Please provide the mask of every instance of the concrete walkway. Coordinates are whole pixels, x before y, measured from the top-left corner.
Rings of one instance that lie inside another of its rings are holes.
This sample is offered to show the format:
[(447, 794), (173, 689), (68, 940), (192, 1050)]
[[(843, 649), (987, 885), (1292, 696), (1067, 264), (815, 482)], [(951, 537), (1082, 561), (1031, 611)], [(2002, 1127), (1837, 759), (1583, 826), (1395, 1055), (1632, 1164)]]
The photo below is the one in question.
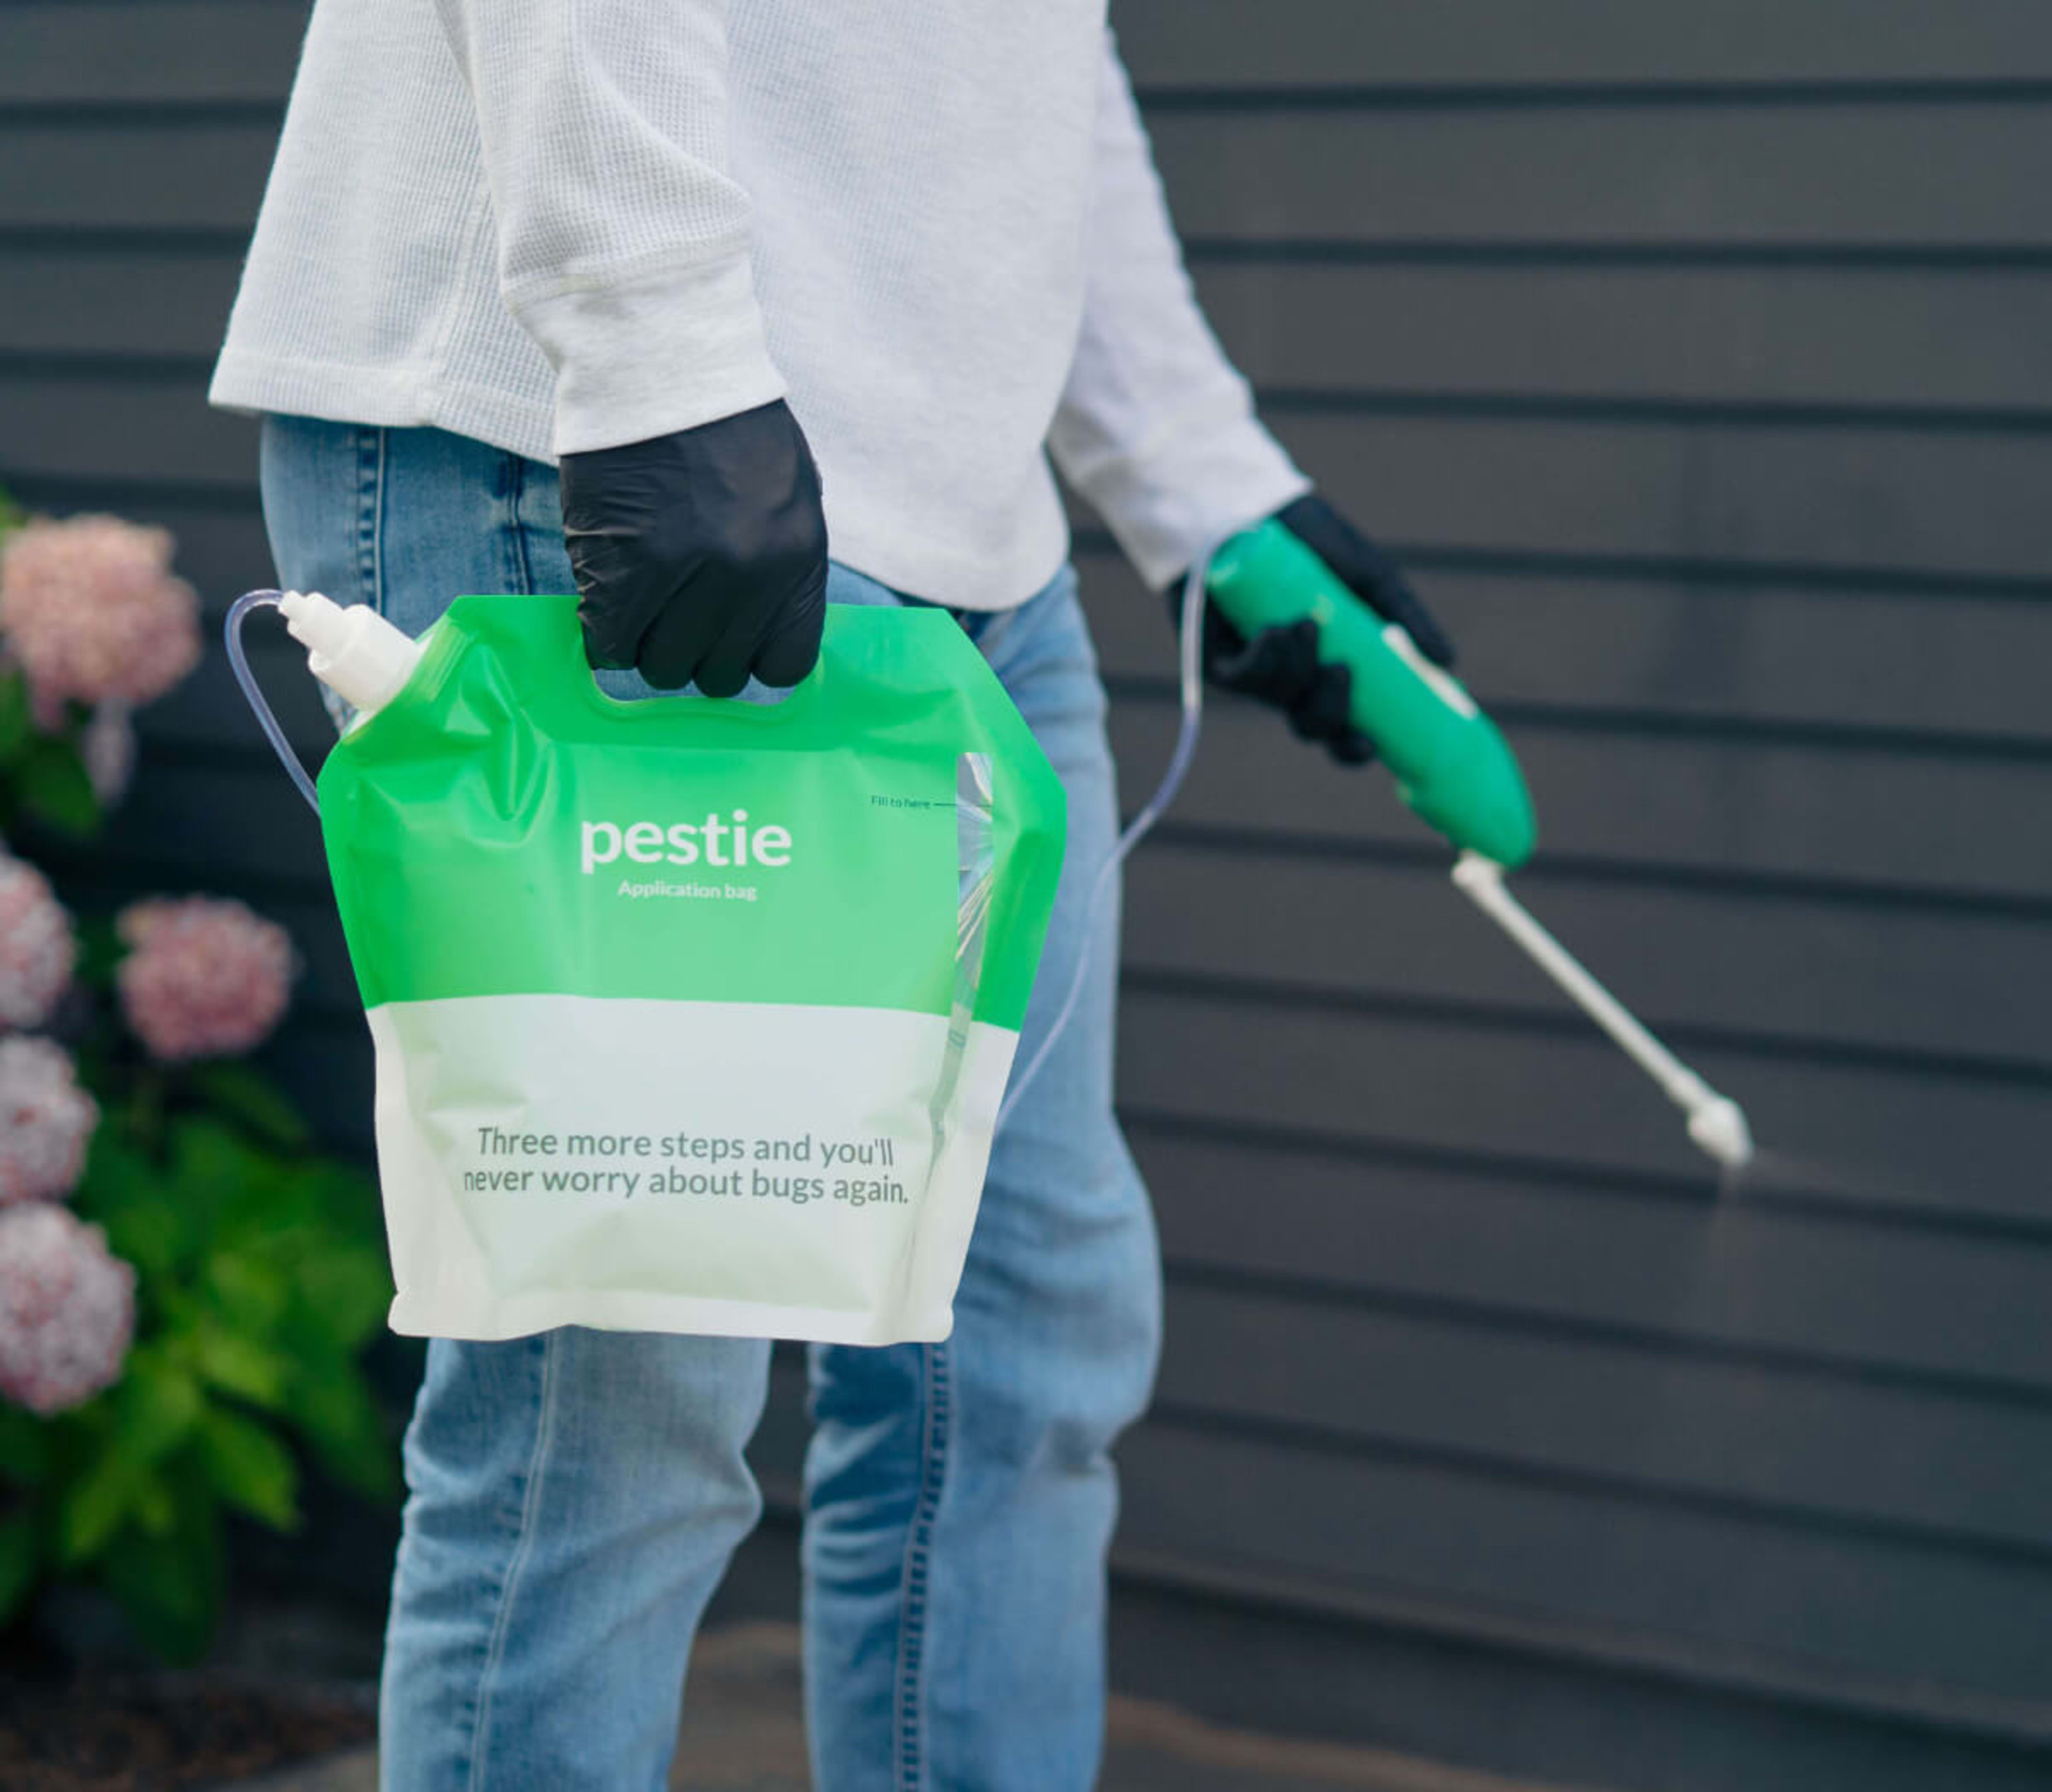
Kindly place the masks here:
[[(1115, 1697), (1110, 1713), (1107, 1759), (1100, 1792), (1549, 1792), (1549, 1789), (1357, 1747), (1306, 1743), (1215, 1727), (1166, 1705)], [(801, 1705), (798, 1634), (789, 1624), (751, 1623), (707, 1634), (697, 1647), (672, 1786), (674, 1792), (809, 1792)], [(242, 1792), (377, 1792), (374, 1753), (364, 1751), (312, 1768), (246, 1784)]]

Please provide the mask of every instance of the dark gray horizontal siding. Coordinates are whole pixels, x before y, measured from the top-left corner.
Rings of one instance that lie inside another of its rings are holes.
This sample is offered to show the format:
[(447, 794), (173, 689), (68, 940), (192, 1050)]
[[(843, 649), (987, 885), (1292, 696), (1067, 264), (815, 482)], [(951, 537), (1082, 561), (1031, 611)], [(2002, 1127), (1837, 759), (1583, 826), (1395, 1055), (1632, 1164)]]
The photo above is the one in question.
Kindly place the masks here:
[[(1593, 565), (1560, 573), (1526, 567), (1482, 569), (1416, 569), (1414, 583), (1463, 641), (1488, 644), (1460, 668), (1482, 702), (1517, 718), (1573, 711), (1627, 714), (1666, 724), (1750, 724), (1878, 739), (1946, 738), (2018, 747), (2052, 743), (2052, 711), (2042, 669), (2052, 659), (2052, 601), (1964, 594), (1940, 578), (1929, 589), (1888, 590), (1850, 580), (1807, 584), (1749, 576), (1748, 569), (1673, 569), (1658, 576)], [(1124, 688), (1165, 685), (1173, 671), (1168, 610), (1114, 554), (1095, 548), (1080, 556), (1102, 668)]]
[(1240, 367), (1261, 387), (1341, 396), (1391, 394), (1640, 404), (1929, 409), (1943, 422), (1962, 413), (2042, 411), (2052, 397), (2052, 346), (2033, 323), (2052, 310), (2052, 273), (2037, 269), (1559, 264), (1537, 259), (1509, 276), (1501, 264), (1310, 263), (1255, 256), (1198, 262), (1197, 284), (1208, 313)]
[(1533, 416), (1519, 410), (1381, 417), (1271, 408), (1278, 432), (1310, 475), (1353, 508), (1396, 521), (1406, 542), (1497, 555), (1568, 555), (2044, 580), (2052, 561), (2052, 526), (2041, 498), (2052, 473), (2052, 446), (2036, 434), (1968, 429), (1936, 432), (1905, 427), (1794, 427), (1765, 423)]
[[(1638, 1010), (1667, 1024), (1798, 1049), (1803, 1043), (1897, 1053), (1908, 1062), (1964, 1060), (2052, 1082), (2052, 1043), (2042, 995), (2052, 987), (2052, 929), (2045, 919), (1866, 904), (1809, 893), (1690, 887), (1686, 882), (1623, 881), (1559, 871), (1532, 876), (1528, 899), (1564, 939), (1601, 942), (1605, 980)], [(1224, 966), (1268, 987), (1505, 1009), (1546, 1009), (1556, 998), (1525, 958), (1450, 914), (1447, 876), (1432, 863), (1342, 862), (1315, 853), (1281, 859), (1173, 832), (1131, 868), (1126, 966), (1166, 977), (1201, 976)]]
[[(1456, 0), (1425, 8), (1118, 0), (1116, 14), (1212, 315), (1306, 468), (1408, 556), (1528, 765), (1546, 846), (1521, 886), (1541, 914), (1749, 1109), (1775, 1160), (1721, 1204), (1671, 1111), (1446, 886), (1443, 855), (1373, 774), (1339, 773), (1243, 705), (1218, 704), (1191, 791), (1130, 877), (1121, 1099), (1161, 1215), (1172, 1316), (1159, 1414), (1131, 1440), (1120, 1559), (1128, 1571), (1388, 1637), (1467, 1637), (1507, 1661), (1659, 1675), (1992, 1735), (2052, 1734), (2052, 1196), (2041, 1166), (2052, 1085), (2041, 993), (2052, 966), (2051, 450), (2050, 16), (2034, 4)], [(253, 491), (254, 430), (201, 402), (297, 43), (291, 0), (0, 6), (0, 475), (57, 509), (106, 505), (170, 524), (212, 614), (270, 572)], [(311, 820), (271, 763), (218, 659), (144, 720), (152, 753), (84, 894), (232, 887), (293, 925), (307, 969), (275, 1065), (337, 1138), (366, 1141), (369, 1060)], [(1443, 1673), (1407, 1707), (1338, 1685), (1302, 1722), (1384, 1734), (1507, 1769), (1626, 1786), (1874, 1786), (1862, 1755), (1662, 1762), (1607, 1722), (1596, 1742)], [(1153, 782), (1173, 722), (1161, 612), (1091, 533), (1083, 558), (1130, 802)], [(293, 654), (260, 621), (256, 659), (292, 732), (317, 756), (327, 723)], [(758, 1454), (775, 1497), (792, 1497), (803, 1424), (788, 1357)], [(1251, 1698), (1243, 1662), (1190, 1644), (1183, 1684)], [(2013, 1782), (1961, 1766), (1960, 1787)]]
[(1425, 94), (1496, 85), (1537, 92), (1598, 84), (1627, 88), (1717, 84), (1963, 81), (1988, 84), (2052, 77), (2052, 49), (2036, 0), (1699, 0), (1695, 5), (1647, 5), (1642, 0), (1440, 0), (1404, 6), (1334, 5), (1332, 0), (1267, 0), (1254, 10), (1244, 0), (1115, 0), (1112, 14), (1134, 80), (1150, 90), (1196, 88), (1257, 96), (1275, 89), (1416, 89)]
[(61, 237), (116, 229), (156, 237), (200, 230), (225, 238), (249, 232), (262, 192), (278, 125), (275, 108), (266, 108), (268, 116), (245, 122), (217, 122), (213, 110), (202, 110), (188, 123), (155, 115), (95, 117), (89, 121), (18, 112), (0, 114), (0, 230), (37, 230)]
[[(1561, 1177), (1626, 1177), (1713, 1195), (1713, 1175), (1685, 1138), (1680, 1118), (1608, 1043), (1568, 1021), (1371, 1000), (1308, 1002), (1224, 980), (1189, 986), (1130, 984), (1122, 1015), (1121, 1099), (1132, 1111), (1181, 1123), (1302, 1132), (1347, 1145), (1404, 1148), (1449, 1160), (1514, 1164)], [(1776, 1053), (1673, 1031), (1703, 1074), (1744, 1104), (1769, 1155), (1752, 1175), (1749, 1199), (1799, 1193), (1817, 1207), (1940, 1219), (2042, 1243), (2052, 1241), (2044, 1187), (2016, 1174), (2042, 1151), (2049, 1096), (2042, 1082)]]
[(1542, 1179), (1521, 1165), (1487, 1164), (1234, 1129), (1230, 1125), (1138, 1120), (1134, 1128), (1138, 1158), (1160, 1199), (1165, 1248), (1177, 1274), (1298, 1290), (1303, 1299), (1462, 1319), (1478, 1328), (1529, 1329), (1611, 1342), (1623, 1353), (1692, 1351), (1729, 1360), (1960, 1391), (1971, 1398), (2041, 1400), (2052, 1390), (2052, 1364), (2043, 1348), (2044, 1251), (1998, 1238), (1756, 1201), (1717, 1203), (1701, 1187), (1653, 1188), (1574, 1174)]
[[(208, 751), (202, 763), (216, 770), (226, 762), (222, 756), (249, 750), (261, 739), (223, 655), (212, 655), (192, 677), (157, 706), (150, 720), (155, 738), (169, 744), (202, 747)], [(309, 765), (317, 765), (333, 738), (333, 726), (315, 682), (306, 674), (304, 655), (272, 617), (260, 612), (246, 624), (244, 633), (252, 664), (276, 714), (296, 741)]]
[(370, 1118), (374, 1094), (373, 1064), (367, 1030), (359, 1015), (349, 1023), (296, 1021), (264, 1054), (265, 1066), (323, 1133), (368, 1157), (371, 1149)]
[(1786, 1657), (1795, 1672), (1828, 1662), (1879, 1707), (1906, 1659), (1924, 1665), (1924, 1678), (1893, 1693), (1899, 1712), (1944, 1701), (1964, 1718), (2044, 1737), (2052, 1579), (2004, 1559), (1940, 1548), (1926, 1550), (1737, 1512), (1670, 1505), (1543, 1474), (1509, 1475), (1399, 1452), (1326, 1450), (1278, 1433), (1259, 1441), (1235, 1430), (1165, 1422), (1149, 1427), (1122, 1454), (1127, 1539), (1246, 1573), (1285, 1575), (1305, 1598), (1373, 1606), (1400, 1590), (1427, 1587), (1476, 1610), (1478, 1624), (1545, 1617), (1620, 1657), (1689, 1649), (1707, 1671), (1723, 1656), (1735, 1677), (1764, 1653)]
[(218, 347), (242, 264), (239, 248), (73, 247), (18, 248), (6, 253), (7, 280), (0, 288), (0, 350), (18, 366), (56, 362), (118, 363), (140, 358), (183, 361), (187, 375), (204, 374)]
[(1329, 1732), (1333, 1712), (1346, 1712), (1349, 1734), (1384, 1749), (1522, 1771), (1521, 1763), (1545, 1763), (1549, 1786), (1656, 1786), (1667, 1792), (1819, 1792), (1820, 1788), (1857, 1788), (1858, 1792), (1927, 1792), (1945, 1785), (1987, 1792), (2042, 1792), (2046, 1751), (1936, 1727), (1925, 1706), (1913, 1716), (1886, 1687), (1856, 1709), (1835, 1689), (1831, 1701), (1792, 1699), (1785, 1671), (1769, 1699), (1741, 1691), (1750, 1664), (1733, 1653), (1661, 1648), (1635, 1637), (1628, 1666), (1604, 1637), (1514, 1614), (1457, 1633), (1434, 1625), (1435, 1614), (1399, 1594), (1337, 1598), (1325, 1583), (1306, 1583), (1288, 1609), (1255, 1594), (1255, 1581), (1220, 1570), (1201, 1601), (1149, 1575), (1150, 1563), (1129, 1551), (1112, 1626), (1112, 1662), (1120, 1684), (1140, 1696), (1187, 1702), (1193, 1657), (1231, 1664), (1212, 1681), (1206, 1705), (1219, 1720), (1301, 1732)]
[[(1308, 1300), (1286, 1285), (1252, 1289), (1187, 1281), (1173, 1290), (1160, 1394), (1166, 1411), (1301, 1432), (1333, 1448), (1402, 1450), (1645, 1494), (1651, 1501), (1701, 1504), (1846, 1528), (1910, 1546), (1956, 1544), (2052, 1577), (2052, 1541), (2043, 1532), (2046, 1464), (2052, 1460), (2052, 1407), (1971, 1400), (1959, 1393), (1811, 1375), (1792, 1367), (1617, 1350), (1615, 1342), (1506, 1324), (1482, 1328), (1463, 1315), (1379, 1310), (1369, 1302)], [(1245, 1191), (1250, 1224), (1263, 1206), (1259, 1186)]]
[(210, 409), (205, 404), (206, 372), (182, 367), (164, 373), (104, 370), (81, 374), (37, 370), (33, 366), (0, 369), (0, 417), (10, 420), (9, 440), (0, 446), (0, 473), (18, 484), (95, 486), (157, 485), (247, 505), (256, 467), (256, 426), (252, 419)]
[(1151, 120), (1156, 151), (1184, 233), (1199, 241), (1532, 245), (2044, 245), (2052, 236), (2052, 194), (2035, 173), (2052, 151), (2052, 108), (1883, 100), (1850, 108), (1796, 102), (1737, 108), (1680, 100), (1655, 108), (1571, 104), (1507, 109), (1483, 105), (1431, 108), (1350, 104), (1275, 110), (1212, 106), (1171, 108)]
[[(160, 868), (185, 863), (219, 876), (292, 888), (296, 894), (317, 887), (323, 871), (317, 823), (264, 749), (260, 735), (245, 745), (194, 763), (162, 748), (142, 769), (106, 855), (113, 862)], [(233, 818), (233, 837), (223, 839), (225, 818)]]
[[(1537, 799), (1542, 847), (1560, 857), (1706, 876), (1809, 878), (1943, 894), (1993, 894), (2041, 905), (2047, 894), (2052, 831), (2037, 825), (2052, 794), (2052, 769), (2038, 761), (1830, 747), (1733, 734), (1694, 738), (1620, 728), (1525, 724), (1516, 746)], [(1236, 830), (1256, 847), (1263, 834), (1298, 842), (1423, 847), (1431, 839), (1383, 781), (1355, 777), (1306, 755), (1266, 715), (1220, 703), (1206, 725), (1207, 753), (1194, 766), (1176, 814), (1181, 823)], [(1130, 701), (1114, 718), (1113, 737), (1134, 780), (1165, 764), (1177, 720), (1171, 703)]]
[(151, 105), (279, 100), (288, 85), (304, 32), (304, 8), (276, 0), (165, 0), (165, 3), (104, 4), (89, 0), (12, 0), (0, 7), (0, 108), (44, 108), (129, 103)]

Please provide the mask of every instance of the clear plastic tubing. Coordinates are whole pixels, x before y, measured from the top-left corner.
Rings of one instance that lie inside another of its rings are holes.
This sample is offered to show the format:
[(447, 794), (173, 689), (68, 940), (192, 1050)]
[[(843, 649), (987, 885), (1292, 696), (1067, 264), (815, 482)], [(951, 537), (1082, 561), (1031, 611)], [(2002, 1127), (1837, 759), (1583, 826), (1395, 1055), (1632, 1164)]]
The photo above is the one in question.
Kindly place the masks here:
[(264, 733), (293, 783), (309, 805), (318, 813), (319, 804), (315, 784), (264, 696), (248, 660), (242, 641), (242, 625), (251, 610), (260, 607), (280, 608), (284, 596), (281, 591), (269, 589), (249, 591), (237, 599), (229, 609), (224, 627), (225, 648), (236, 678)]
[(1153, 795), (1125, 829), (1098, 872), (1086, 902), (1080, 932), (1083, 945), (1062, 1004), (1050, 1028), (1025, 1066), (1012, 1078), (996, 1123), (1001, 1129), (1044, 1064), (1072, 1018), (1092, 966), (1091, 933), (1104, 899), (1114, 886), (1119, 867), (1175, 800), (1195, 755), (1200, 733), (1202, 706), (1201, 631), (1209, 566), (1220, 542), (1214, 542), (1194, 560), (1185, 580), (1178, 626), (1180, 728), (1169, 765)]

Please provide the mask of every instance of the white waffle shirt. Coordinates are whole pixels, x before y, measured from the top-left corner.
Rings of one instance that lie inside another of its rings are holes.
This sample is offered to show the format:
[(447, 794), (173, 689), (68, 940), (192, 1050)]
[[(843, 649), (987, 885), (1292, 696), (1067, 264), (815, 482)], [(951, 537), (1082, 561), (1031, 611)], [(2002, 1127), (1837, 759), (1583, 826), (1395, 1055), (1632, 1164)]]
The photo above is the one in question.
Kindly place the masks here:
[(1196, 304), (1102, 0), (318, 0), (210, 397), (220, 407), (456, 431), (536, 459), (652, 438), (787, 397), (820, 461), (833, 556), (897, 589), (957, 606), (1003, 608), (1040, 589), (1068, 553), (1067, 526), (1046, 452), (1099, 511), (1146, 580), (1165, 584), (1208, 542), (1286, 503), (1307, 483), (1266, 430)]

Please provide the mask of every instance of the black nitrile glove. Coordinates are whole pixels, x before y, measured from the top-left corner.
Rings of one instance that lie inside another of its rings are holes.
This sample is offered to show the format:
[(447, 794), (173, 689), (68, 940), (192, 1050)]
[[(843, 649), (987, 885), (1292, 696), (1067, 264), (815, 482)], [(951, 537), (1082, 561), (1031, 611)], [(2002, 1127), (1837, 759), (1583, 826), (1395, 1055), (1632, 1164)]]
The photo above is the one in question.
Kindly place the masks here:
[[(1220, 687), (1255, 698), (1282, 710), (1299, 737), (1325, 745), (1335, 759), (1349, 765), (1366, 763), (1375, 757), (1373, 743), (1350, 718), (1351, 674), (1344, 664), (1322, 663), (1318, 657), (1318, 626), (1310, 620), (1260, 631), (1250, 641), (1212, 604), (1206, 604), (1201, 654), (1206, 677)], [(1443, 667), (1452, 666), (1453, 646), (1393, 564), (1375, 544), (1316, 493), (1308, 493), (1276, 513), (1275, 518), (1311, 549), (1370, 610), (1404, 628), (1423, 655)], [(1168, 593), (1180, 614), (1181, 580)]]
[(561, 493), (566, 542), (580, 594), (578, 610), (588, 658), (595, 668), (637, 668), (652, 687), (669, 691), (692, 683), (706, 696), (733, 697), (753, 675), (770, 687), (788, 687), (805, 679), (819, 657), (828, 573), (827, 538), (817, 469), (797, 421), (783, 401), (648, 441), (560, 456)]

